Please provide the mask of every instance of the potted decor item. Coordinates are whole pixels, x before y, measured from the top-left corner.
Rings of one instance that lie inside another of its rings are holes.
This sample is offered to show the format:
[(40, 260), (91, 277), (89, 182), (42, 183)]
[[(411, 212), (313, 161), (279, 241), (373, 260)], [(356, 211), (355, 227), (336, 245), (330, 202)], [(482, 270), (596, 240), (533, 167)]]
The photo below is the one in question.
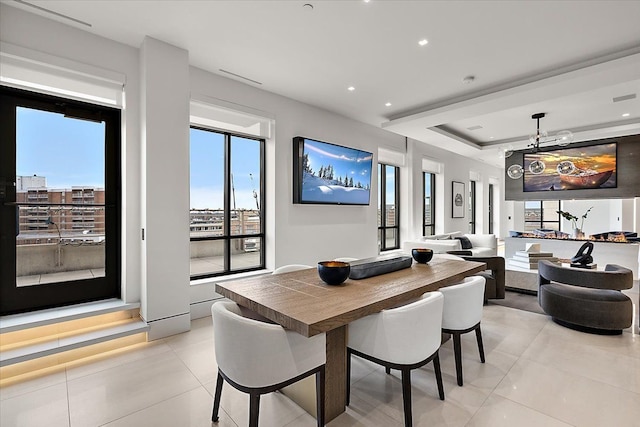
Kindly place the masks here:
[[(571, 221), (571, 225), (573, 230), (573, 239), (584, 239), (584, 234), (582, 230), (583, 229), (584, 221), (587, 217), (589, 212), (593, 209), (592, 205), (580, 218), (566, 211), (559, 210), (555, 211), (561, 215), (561, 216), (567, 220)], [(580, 226), (578, 227), (577, 221), (580, 220)]]

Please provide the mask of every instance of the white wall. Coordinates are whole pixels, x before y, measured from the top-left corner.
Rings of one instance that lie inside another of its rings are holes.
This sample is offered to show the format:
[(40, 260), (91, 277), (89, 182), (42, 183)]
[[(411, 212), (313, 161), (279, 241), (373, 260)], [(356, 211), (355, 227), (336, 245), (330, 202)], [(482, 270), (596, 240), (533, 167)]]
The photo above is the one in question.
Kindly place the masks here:
[[(372, 171), (373, 189), (370, 206), (296, 205), (292, 203), (292, 138), (299, 135), (374, 152), (374, 165), (379, 147), (406, 154), (407, 166), (402, 171), (401, 241), (421, 235), (422, 195), (422, 158), (426, 156), (444, 165), (436, 184), (438, 195), (436, 204), (438, 231), (468, 230), (468, 218), (451, 219), (451, 180), (468, 183), (470, 170), (481, 176), (482, 194), (486, 195), (489, 178), (502, 177), (502, 172), (495, 168), (416, 141), (405, 142), (404, 137), (229, 79), (189, 66), (187, 81), (172, 87), (171, 100), (186, 100), (190, 95), (214, 98), (266, 112), (275, 119), (275, 133), (267, 143), (266, 197), (267, 267), (271, 268), (290, 263), (314, 264), (318, 261), (341, 256), (368, 257), (377, 255), (377, 170)], [(160, 85), (156, 78), (162, 74), (162, 55), (144, 58), (140, 49), (120, 44), (2, 4), (0, 16), (0, 40), (121, 73), (126, 75), (123, 144), (123, 280), (124, 298), (128, 301), (147, 300), (146, 312), (158, 316), (180, 314), (185, 302), (169, 291), (163, 299), (160, 294), (150, 294), (152, 289), (169, 289), (171, 280), (180, 290), (185, 280), (171, 275), (169, 281), (152, 271), (154, 266), (161, 266), (162, 271), (170, 271), (175, 264), (177, 274), (186, 275), (184, 239), (189, 235), (184, 219), (188, 217), (188, 208), (182, 196), (188, 193), (188, 161), (181, 135), (186, 132), (183, 109), (177, 108), (177, 120), (162, 120), (170, 111), (151, 113), (147, 109)], [(215, 298), (213, 280), (200, 282), (189, 287), (191, 305)], [(181, 47), (166, 45), (171, 69), (178, 70), (188, 67), (188, 53), (181, 53)], [(159, 248), (143, 246), (140, 235), (143, 224), (155, 233)], [(160, 196), (168, 190), (178, 193), (183, 186), (184, 193), (176, 198), (176, 206), (165, 206)], [(172, 235), (179, 241), (168, 257), (162, 250)], [(163, 226), (168, 233), (165, 239), (156, 235)], [(161, 155), (154, 150), (160, 146), (169, 151)], [(488, 201), (483, 200), (481, 212), (486, 212)], [(186, 206), (183, 218), (177, 210)], [(151, 140), (150, 134), (156, 135), (161, 141)], [(177, 332), (168, 328), (166, 333)]]
[[(436, 233), (457, 231), (468, 232), (470, 219), (467, 204), (469, 198), (465, 196), (465, 218), (452, 218), (452, 182), (457, 181), (465, 184), (465, 191), (468, 195), (470, 176), (471, 172), (477, 180), (476, 188), (478, 203), (476, 215), (477, 219), (476, 234), (488, 233), (488, 184), (499, 182), (497, 177), (502, 176), (502, 172), (497, 168), (415, 140), (409, 139), (407, 151), (407, 169), (406, 180), (401, 180), (401, 185), (409, 187), (411, 205), (404, 208), (405, 214), (401, 213), (401, 221), (412, 225), (402, 237), (402, 241), (411, 240), (422, 235), (422, 212), (423, 208), (422, 169), (422, 162), (423, 158), (444, 164), (440, 173), (436, 177)], [(494, 222), (494, 233), (499, 234), (501, 220), (500, 216), (496, 216)], [(503, 194), (502, 186), (496, 186), (499, 194)]]
[[(378, 147), (383, 146), (404, 151), (404, 137), (342, 117), (333, 113), (192, 67), (191, 72), (191, 92), (195, 95), (219, 99), (266, 112), (275, 117), (275, 136), (267, 144), (267, 204), (266, 208), (268, 240), (267, 245), (267, 268), (274, 268), (284, 264), (297, 263), (314, 265), (319, 261), (341, 256), (369, 257), (377, 255), (377, 192), (372, 191), (371, 203), (368, 207), (356, 206), (305, 205), (292, 204), (293, 154), (293, 137), (302, 136), (374, 152), (374, 166)], [(372, 175), (372, 184), (377, 183), (377, 173), (374, 168)]]
[(140, 52), (141, 90), (141, 132), (142, 174), (140, 182), (142, 197), (142, 225), (145, 231), (145, 239), (142, 246), (141, 315), (150, 325), (149, 339), (153, 339), (190, 329), (189, 286), (190, 263), (189, 248), (189, 191), (189, 134), (189, 72), (187, 51), (149, 37), (145, 37)]

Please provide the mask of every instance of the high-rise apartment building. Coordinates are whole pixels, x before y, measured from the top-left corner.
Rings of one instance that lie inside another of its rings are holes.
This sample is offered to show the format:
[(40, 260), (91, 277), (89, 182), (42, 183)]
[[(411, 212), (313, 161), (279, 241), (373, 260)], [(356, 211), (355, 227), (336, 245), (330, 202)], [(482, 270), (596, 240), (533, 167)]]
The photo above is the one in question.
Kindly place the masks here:
[(105, 214), (104, 210), (105, 196), (105, 189), (81, 186), (75, 186), (70, 189), (51, 189), (44, 187), (24, 187), (25, 182), (23, 178), (22, 183), (23, 189), (18, 189), (16, 200), (19, 205), (18, 220), (18, 244), (27, 244), (48, 243), (54, 240), (89, 241), (97, 241), (104, 238), (105, 230)]

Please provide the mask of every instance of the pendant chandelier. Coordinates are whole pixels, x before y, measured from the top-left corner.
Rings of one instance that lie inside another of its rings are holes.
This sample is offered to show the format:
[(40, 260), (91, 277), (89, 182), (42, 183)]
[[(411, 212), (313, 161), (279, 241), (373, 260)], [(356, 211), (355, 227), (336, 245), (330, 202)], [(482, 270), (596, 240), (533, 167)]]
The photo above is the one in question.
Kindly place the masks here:
[[(530, 144), (527, 145), (532, 153), (537, 153), (540, 149), (541, 144), (554, 144), (560, 146), (567, 146), (574, 140), (574, 136), (572, 132), (567, 130), (563, 130), (558, 132), (555, 137), (549, 139), (547, 132), (540, 130), (540, 119), (545, 117), (545, 113), (535, 113), (531, 118), (536, 120), (536, 133), (529, 136)], [(532, 161), (529, 165), (529, 170), (532, 174), (537, 175), (541, 174), (545, 171), (546, 167), (545, 163), (539, 159)], [(518, 164), (513, 164), (507, 170), (507, 175), (512, 179), (518, 179), (523, 176), (524, 170), (522, 166)], [(559, 173), (568, 173), (564, 169), (563, 171)], [(505, 151), (505, 157), (510, 157), (508, 156)], [(558, 164), (558, 169), (562, 166)]]

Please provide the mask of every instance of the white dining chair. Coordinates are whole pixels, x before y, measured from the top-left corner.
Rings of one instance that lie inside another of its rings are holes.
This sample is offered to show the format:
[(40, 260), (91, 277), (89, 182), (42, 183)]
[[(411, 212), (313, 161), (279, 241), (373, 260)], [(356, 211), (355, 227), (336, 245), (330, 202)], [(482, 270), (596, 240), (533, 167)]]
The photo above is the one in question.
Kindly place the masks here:
[(461, 335), (475, 330), (481, 362), (485, 364), (485, 358), (480, 325), (482, 317), (484, 298), (485, 278), (480, 276), (472, 276), (466, 278), (458, 284), (438, 289), (444, 296), (444, 304), (442, 326), (442, 332), (452, 334), (455, 358), (457, 382), (459, 386), (463, 386), (462, 361)]
[(264, 322), (243, 316), (243, 312), (235, 302), (222, 301), (213, 304), (211, 309), (213, 322), (215, 353), (218, 366), (218, 371), (212, 416), (212, 422), (217, 422), (223, 385), (225, 381), (237, 389), (250, 395), (250, 404), (249, 427), (258, 427), (260, 396), (283, 388), (311, 375), (315, 374), (316, 384), (317, 426), (324, 426), (326, 338), (324, 333), (308, 338), (296, 332), (287, 330), (277, 324)]
[(277, 268), (271, 273), (274, 275), (281, 274), (289, 272), (301, 270), (306, 269), (313, 268), (312, 266), (300, 264), (288, 264), (290, 265), (285, 265)]
[(412, 426), (411, 383), (411, 371), (433, 361), (440, 400), (445, 399), (438, 353), (441, 341), (442, 310), (444, 298), (440, 292), (431, 292), (423, 295), (417, 300), (408, 304), (385, 310), (354, 321), (348, 327), (346, 389), (346, 405), (349, 405), (350, 391), (351, 356), (355, 355), (383, 366), (387, 369), (399, 369), (401, 373), (405, 426)]

